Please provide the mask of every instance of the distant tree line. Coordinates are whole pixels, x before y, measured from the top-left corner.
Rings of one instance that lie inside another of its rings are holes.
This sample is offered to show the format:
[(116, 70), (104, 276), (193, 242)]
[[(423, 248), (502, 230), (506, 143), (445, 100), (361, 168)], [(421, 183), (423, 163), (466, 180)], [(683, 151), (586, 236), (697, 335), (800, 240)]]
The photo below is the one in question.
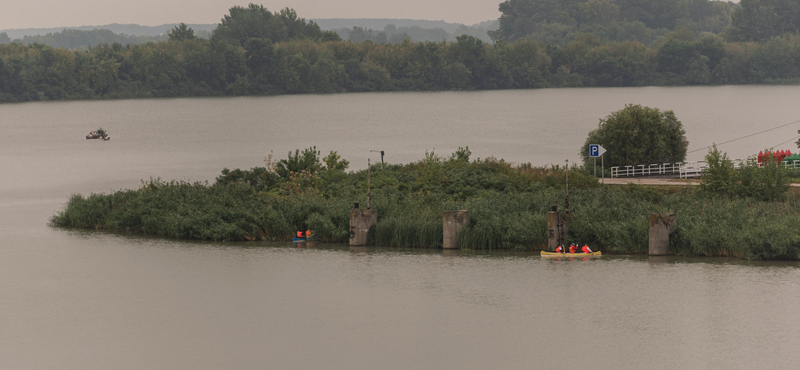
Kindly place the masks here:
[[(139, 36), (113, 33), (112, 31), (105, 29), (97, 29), (89, 31), (70, 29), (66, 29), (61, 32), (53, 33), (48, 33), (44, 35), (27, 35), (19, 39), (13, 41), (26, 44), (32, 44), (37, 43), (56, 48), (74, 49), (79, 48), (86, 48), (103, 44), (110, 44), (114, 43), (127, 44), (138, 44), (150, 42), (159, 42), (168, 40), (167, 36)], [(2, 36), (0, 36), (0, 43), (2, 43)]]
[(453, 33), (448, 32), (442, 28), (423, 28), (418, 26), (398, 27), (393, 24), (388, 24), (381, 31), (355, 26), (351, 29), (344, 28), (334, 29), (342, 39), (357, 42), (369, 41), (381, 44), (392, 43), (400, 43), (407, 39), (413, 42), (428, 41), (456, 41), (456, 37), (460, 35), (467, 35), (472, 36), (486, 42), (491, 42), (487, 30), (478, 25), (471, 26), (459, 25)]
[[(501, 39), (492, 44), (468, 35), (457, 36), (456, 41), (386, 43), (343, 41), (335, 31), (323, 31), (313, 22), (307, 22), (289, 8), (274, 13), (258, 5), (231, 8), (209, 40), (198, 38), (192, 29), (182, 24), (170, 31), (168, 41), (139, 44), (110, 43), (79, 50), (69, 50), (38, 44), (13, 43), (0, 45), (0, 101), (187, 96), (249, 95), (362, 91), (538, 88), (570, 86), (612, 86), (795, 83), (800, 82), (800, 35), (788, 26), (773, 26), (769, 34), (760, 27), (758, 35), (772, 35), (755, 40), (748, 31), (754, 21), (740, 22), (751, 3), (790, 3), (776, 0), (742, 0), (741, 7), (734, 14), (730, 31), (721, 35), (696, 33), (686, 26), (678, 26), (659, 37), (660, 41), (649, 45), (637, 40), (615, 41), (593, 33), (580, 33), (562, 44), (548, 44), (535, 38), (521, 37), (507, 41)], [(504, 32), (502, 16), (498, 32)], [(790, 16), (784, 22), (795, 22)], [(574, 1), (579, 10), (582, 3)]]

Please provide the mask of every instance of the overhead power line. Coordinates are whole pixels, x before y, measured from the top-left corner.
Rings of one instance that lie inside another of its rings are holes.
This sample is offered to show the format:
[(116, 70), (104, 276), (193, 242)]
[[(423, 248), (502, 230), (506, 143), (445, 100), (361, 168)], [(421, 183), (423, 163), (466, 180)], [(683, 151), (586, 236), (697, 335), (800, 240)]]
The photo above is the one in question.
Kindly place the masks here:
[[(800, 120), (798, 120), (793, 122), (765, 130), (752, 134), (741, 137), (717, 144), (715, 145), (719, 146), (736, 141), (764, 133), (795, 124), (800, 123)], [(706, 147), (687, 152), (687, 154), (693, 153), (699, 151), (708, 149), (712, 147), (710, 146)], [(786, 143), (786, 142), (779, 144), (780, 145)]]
[(778, 144), (773, 146), (773, 148), (787, 143), (795, 140), (800, 139), (800, 136), (797, 136), (793, 138)]

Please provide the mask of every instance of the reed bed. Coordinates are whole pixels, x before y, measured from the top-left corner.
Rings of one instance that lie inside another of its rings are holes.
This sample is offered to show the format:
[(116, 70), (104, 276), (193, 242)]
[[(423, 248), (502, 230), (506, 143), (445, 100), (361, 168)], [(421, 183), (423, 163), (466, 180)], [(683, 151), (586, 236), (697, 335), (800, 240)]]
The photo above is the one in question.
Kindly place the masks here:
[[(287, 240), (298, 230), (313, 229), (319, 240), (326, 242), (347, 242), (349, 238), (349, 216), (355, 200), (366, 208), (367, 200), (363, 185), (364, 171), (333, 176), (337, 181), (305, 181), (318, 184), (319, 188), (306, 188), (301, 192), (284, 190), (303, 188), (296, 185), (266, 189), (242, 180), (214, 183), (165, 182), (151, 179), (138, 189), (71, 197), (63, 210), (50, 219), (52, 226), (96, 229), (205, 240)], [(430, 161), (417, 164), (425, 169), (406, 166), (384, 167), (374, 174), (372, 206), (378, 213), (377, 223), (369, 234), (370, 244), (390, 247), (439, 248), (442, 244), (442, 212), (446, 210), (470, 210), (469, 223), (462, 229), (459, 241), (460, 248), (489, 250), (500, 249), (537, 250), (547, 246), (547, 213), (554, 204), (563, 211), (565, 193), (557, 180), (564, 172), (538, 170), (490, 161), (477, 162), (473, 173), (466, 164), (437, 164)], [(675, 192), (661, 191), (639, 186), (602, 186), (571, 173), (570, 180), (575, 176), (585, 184), (570, 190), (570, 217), (568, 242), (584, 243), (609, 253), (646, 253), (648, 248), (648, 214), (674, 212), (678, 215), (677, 229), (670, 238), (671, 252), (681, 255), (727, 256), (755, 259), (800, 259), (800, 234), (796, 225), (800, 218), (800, 201), (795, 195), (781, 201), (763, 201), (746, 198), (713, 197), (693, 192), (687, 187)], [(432, 172), (448, 181), (435, 182)]]

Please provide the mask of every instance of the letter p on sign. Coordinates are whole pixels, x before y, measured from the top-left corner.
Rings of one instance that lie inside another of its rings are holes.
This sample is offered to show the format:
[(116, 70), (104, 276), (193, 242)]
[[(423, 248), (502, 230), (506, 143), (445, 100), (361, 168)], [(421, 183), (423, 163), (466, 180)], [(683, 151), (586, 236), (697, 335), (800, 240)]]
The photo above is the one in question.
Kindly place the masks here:
[(591, 144), (589, 149), (590, 153), (590, 157), (600, 157), (606, 151), (603, 147), (598, 144)]

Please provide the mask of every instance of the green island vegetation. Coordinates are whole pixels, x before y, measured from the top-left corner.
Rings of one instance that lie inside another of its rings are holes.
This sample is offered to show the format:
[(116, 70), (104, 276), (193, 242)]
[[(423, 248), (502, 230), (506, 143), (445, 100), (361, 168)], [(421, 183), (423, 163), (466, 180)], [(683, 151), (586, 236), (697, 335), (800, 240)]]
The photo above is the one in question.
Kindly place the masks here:
[[(547, 213), (555, 204), (564, 212), (566, 180), (569, 176), (570, 241), (584, 243), (608, 253), (648, 253), (648, 214), (674, 212), (678, 215), (677, 230), (670, 236), (670, 252), (681, 255), (726, 256), (754, 259), (800, 259), (800, 238), (795, 223), (800, 217), (800, 195), (789, 191), (789, 177), (798, 177), (771, 157), (762, 168), (754, 160), (735, 171), (732, 162), (714, 146), (706, 156), (710, 166), (698, 187), (679, 182), (669, 187), (603, 185), (590, 175), (590, 166), (552, 166), (537, 168), (528, 163), (516, 164), (492, 157), (472, 160), (469, 148), (460, 148), (447, 158), (427, 151), (424, 159), (408, 164), (374, 164), (369, 170), (347, 171), (349, 163), (332, 150), (324, 159), (315, 147), (288, 153), (287, 159), (275, 160), (272, 154), (265, 158), (265, 166), (246, 169), (223, 170), (214, 183), (148, 180), (140, 188), (107, 194), (73, 195), (63, 210), (52, 217), (49, 224), (56, 227), (80, 228), (218, 241), (257, 240), (290, 240), (295, 231), (313, 229), (319, 241), (343, 243), (349, 241), (349, 215), (355, 201), (367, 206), (368, 182), (372, 193), (371, 204), (378, 214), (377, 224), (369, 231), (371, 245), (395, 247), (436, 248), (443, 244), (442, 211), (469, 209), (470, 221), (461, 231), (459, 242), (463, 249), (543, 249), (547, 244)], [(679, 135), (669, 148), (660, 147), (659, 156), (685, 155), (686, 147), (682, 126), (672, 112), (630, 105), (606, 117), (592, 134), (614, 125), (647, 125), (657, 121), (674, 125), (674, 131), (662, 134), (662, 140)], [(616, 158), (639, 152), (640, 148), (631, 144), (617, 151)], [(651, 120), (632, 121), (624, 117), (645, 112)]]
[(273, 13), (260, 5), (234, 6), (206, 40), (197, 36), (192, 28), (182, 23), (170, 30), (167, 41), (133, 44), (126, 40), (73, 50), (53, 48), (40, 43), (10, 42), (6, 34), (0, 34), (0, 102), (43, 100), (318, 93), (404, 90), (498, 89), (599, 86), (692, 85), (725, 84), (795, 84), (800, 78), (800, 5), (794, 0), (743, 0), (739, 3), (701, 0), (510, 0), (501, 3), (497, 30), (489, 31), (493, 44), (464, 33), (453, 41), (411, 41), (401, 35), (385, 43), (344, 41), (336, 31), (323, 31), (316, 23), (307, 21), (288, 8)]

